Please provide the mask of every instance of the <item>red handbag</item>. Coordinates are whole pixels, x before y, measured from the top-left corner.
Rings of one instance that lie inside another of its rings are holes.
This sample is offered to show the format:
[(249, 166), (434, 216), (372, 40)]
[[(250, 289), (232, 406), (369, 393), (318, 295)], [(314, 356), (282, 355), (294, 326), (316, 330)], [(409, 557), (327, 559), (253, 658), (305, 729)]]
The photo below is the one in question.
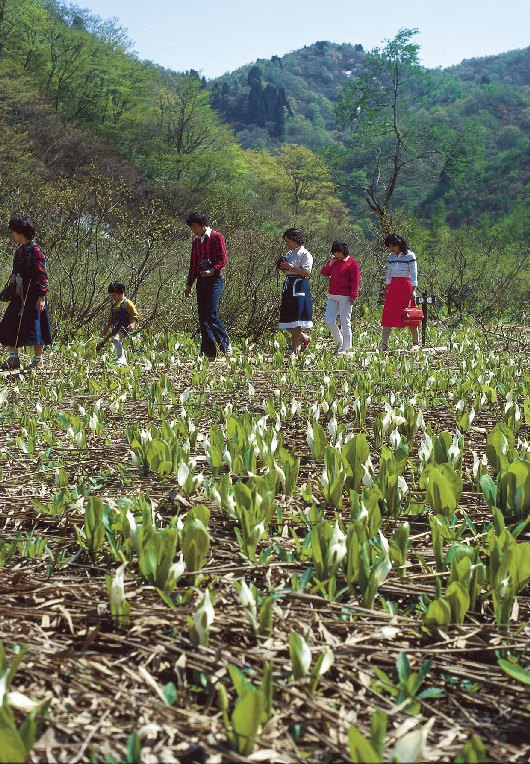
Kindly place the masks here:
[(406, 323), (414, 323), (423, 320), (423, 311), (421, 307), (414, 304), (412, 299), (408, 306), (402, 309), (402, 321)]

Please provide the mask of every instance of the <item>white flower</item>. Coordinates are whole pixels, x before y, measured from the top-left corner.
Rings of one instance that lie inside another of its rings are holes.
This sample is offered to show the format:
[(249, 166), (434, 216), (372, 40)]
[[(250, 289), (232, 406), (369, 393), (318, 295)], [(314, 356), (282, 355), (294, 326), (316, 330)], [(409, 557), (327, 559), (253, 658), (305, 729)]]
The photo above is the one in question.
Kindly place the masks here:
[(150, 432), (146, 429), (142, 429), (140, 432), (140, 440), (142, 445), (145, 445), (152, 440), (152, 436)]
[(226, 447), (223, 453), (223, 460), (230, 470), (232, 466), (232, 457), (230, 453)]
[(193, 621), (200, 645), (205, 645), (209, 630), (209, 629), (215, 618), (215, 612), (211, 602), (209, 589), (207, 590), (198, 608), (193, 616)]
[(284, 471), (275, 461), (274, 465), (277, 476), (283, 488), (285, 488), (286, 480), (286, 476)]
[(389, 543), (388, 541), (381, 531), (379, 531), (379, 536), (382, 548), (383, 548), (384, 552), (388, 555), (389, 549)]
[(419, 447), (418, 451), (418, 455), (421, 462), (426, 463), (430, 458), (433, 448), (433, 442), (430, 436), (426, 432), (424, 437)]
[(35, 710), (41, 703), (32, 700), (20, 692), (14, 691), (7, 692), (7, 700), (9, 705), (13, 708), (19, 711), (29, 713)]
[(449, 460), (453, 463), (457, 462), (461, 452), (458, 441), (459, 439), (459, 435), (458, 433), (453, 436), (452, 443), (447, 452)]
[(330, 669), (333, 664), (334, 660), (334, 655), (330, 648), (325, 648), (323, 654), (322, 661), (320, 665), (318, 675), (322, 676)]
[(180, 462), (177, 472), (177, 480), (178, 484), (182, 487), (185, 485), (190, 473), (190, 469), (189, 465), (185, 462)]
[(335, 442), (336, 440), (337, 433), (338, 429), (338, 425), (337, 421), (334, 417), (329, 420), (327, 428), (332, 442)]
[(368, 470), (365, 465), (362, 465), (363, 471), (363, 475), (361, 480), (362, 484), (369, 488), (373, 486), (374, 481), (372, 475)]
[(118, 568), (112, 581), (110, 595), (112, 604), (115, 610), (119, 612), (122, 603), (125, 598), (124, 589), (124, 571), (126, 564), (125, 562)]
[(6, 692), (7, 683), (8, 671), (4, 671), (6, 672), (0, 677), (0, 708), (3, 704), (3, 702)]
[(401, 499), (408, 491), (408, 486), (406, 482), (404, 477), (400, 475), (399, 477), (398, 475), (398, 494)]
[(256, 604), (254, 596), (251, 590), (246, 583), (245, 579), (241, 579), (241, 586), (240, 590), (238, 594), (241, 605), (246, 608), (255, 608)]
[(220, 494), (216, 488), (212, 488), (211, 494), (218, 509), (222, 509), (222, 499)]
[(347, 554), (346, 540), (346, 535), (341, 530), (337, 522), (336, 522), (332, 532), (329, 548), (329, 560), (333, 566), (338, 566)]
[(397, 429), (394, 429), (391, 433), (389, 437), (389, 441), (390, 445), (394, 451), (398, 448), (402, 440), (402, 436), (401, 435)]
[(173, 563), (170, 568), (169, 575), (170, 573), (170, 579), (174, 584), (181, 578), (184, 573), (186, 569), (186, 565), (183, 559), (183, 554), (181, 551), (180, 553), (178, 562)]

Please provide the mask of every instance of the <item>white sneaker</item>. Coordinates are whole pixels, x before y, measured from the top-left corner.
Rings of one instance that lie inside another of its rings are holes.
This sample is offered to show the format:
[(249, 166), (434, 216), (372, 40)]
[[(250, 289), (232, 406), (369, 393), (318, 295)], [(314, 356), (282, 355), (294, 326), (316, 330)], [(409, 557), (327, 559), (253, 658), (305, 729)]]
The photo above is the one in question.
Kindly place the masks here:
[(127, 360), (125, 355), (122, 355), (117, 359), (116, 364), (123, 367), (127, 366)]
[(421, 346), (417, 344), (415, 344), (411, 346), (410, 350), (413, 352), (418, 352), (421, 348)]

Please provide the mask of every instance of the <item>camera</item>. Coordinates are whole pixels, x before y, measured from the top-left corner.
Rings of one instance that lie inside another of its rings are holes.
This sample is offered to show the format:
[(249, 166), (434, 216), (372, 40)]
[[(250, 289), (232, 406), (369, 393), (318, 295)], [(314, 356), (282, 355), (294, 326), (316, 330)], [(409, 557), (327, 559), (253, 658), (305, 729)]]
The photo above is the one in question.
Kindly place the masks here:
[(210, 270), (213, 268), (213, 264), (209, 258), (206, 258), (198, 264), (199, 271), (201, 271), (201, 272)]
[(288, 262), (288, 259), (283, 255), (279, 257), (276, 263), (277, 270), (281, 268), (281, 264), (284, 263)]

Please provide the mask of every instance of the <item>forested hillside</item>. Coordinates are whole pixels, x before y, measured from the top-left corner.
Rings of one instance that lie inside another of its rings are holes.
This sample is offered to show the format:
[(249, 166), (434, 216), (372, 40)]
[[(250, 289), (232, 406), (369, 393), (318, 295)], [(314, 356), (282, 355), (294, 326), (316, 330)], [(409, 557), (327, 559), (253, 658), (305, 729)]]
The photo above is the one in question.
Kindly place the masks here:
[[(311, 248), (321, 261), (336, 236), (349, 238), (362, 264), (364, 277), (360, 304), (374, 303), (379, 287), (382, 252), (377, 241), (380, 230), (396, 225), (414, 240), (416, 250), (428, 252), (421, 266), (425, 286), (483, 316), (508, 309), (519, 313), (523, 298), (513, 301), (513, 291), (525, 295), (524, 266), (527, 255), (530, 100), (529, 49), (464, 63), (445, 71), (419, 67), (412, 34), (396, 36), (394, 61), (386, 49), (368, 53), (360, 45), (319, 42), (279, 58), (256, 62), (208, 83), (197, 70), (178, 74), (137, 58), (126, 32), (114, 21), (104, 21), (75, 6), (51, 0), (0, 0), (0, 212), (5, 220), (13, 209), (24, 209), (36, 216), (41, 240), (47, 249), (54, 286), (51, 299), (61, 326), (92, 325), (100, 313), (109, 272), (128, 281), (132, 297), (149, 306), (148, 319), (155, 324), (169, 317), (186, 327), (191, 309), (174, 301), (182, 289), (190, 232), (181, 224), (183, 214), (194, 207), (204, 210), (229, 237), (234, 286), (224, 305), (241, 332), (256, 335), (274, 324), (277, 293), (273, 266), (281, 247), (281, 232), (293, 223), (305, 229)], [(382, 105), (392, 65), (402, 66), (403, 88), (399, 96), (399, 130), (390, 135)], [(248, 315), (241, 315), (237, 283), (262, 298)], [(397, 176), (389, 176), (399, 135)]]
[[(530, 52), (530, 48), (482, 59), (470, 59), (446, 70), (418, 70), (405, 102), (419, 129), (432, 132), (436, 126), (438, 150), (433, 152), (430, 163), (420, 162), (409, 168), (399, 191), (399, 204), (429, 221), (441, 216), (452, 224), (492, 223), (527, 202), (530, 159)], [(318, 42), (298, 51), (245, 66), (210, 83), (212, 104), (233, 127), (244, 146), (274, 149), (284, 141), (303, 144), (317, 151), (323, 150), (340, 183), (342, 197), (357, 214), (362, 211), (365, 158), (346, 131), (339, 129), (336, 112), (346, 82), (362, 77), (366, 55), (361, 45)], [(357, 175), (357, 182), (347, 182)]]

